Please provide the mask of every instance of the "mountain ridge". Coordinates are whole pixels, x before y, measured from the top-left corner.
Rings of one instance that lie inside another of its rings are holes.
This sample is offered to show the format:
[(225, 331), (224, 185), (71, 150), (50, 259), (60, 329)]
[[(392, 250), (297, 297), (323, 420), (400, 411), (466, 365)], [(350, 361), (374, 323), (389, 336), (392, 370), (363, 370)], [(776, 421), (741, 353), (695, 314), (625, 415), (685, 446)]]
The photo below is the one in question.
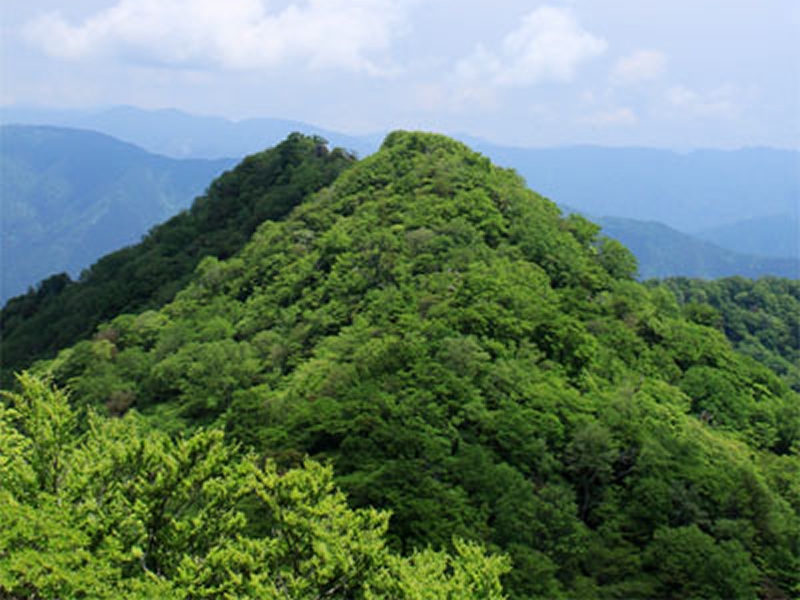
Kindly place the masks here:
[(61, 347), (91, 334), (98, 323), (121, 310), (138, 310), (161, 305), (172, 297), (185, 283), (200, 260), (209, 255), (225, 258), (238, 250), (262, 221), (282, 217), (311, 190), (326, 184), (354, 159), (340, 148), (329, 152), (322, 139), (294, 135), (272, 149), (249, 157), (241, 162), (235, 171), (225, 173), (212, 182), (205, 194), (195, 198), (190, 208), (156, 226), (136, 244), (105, 255), (83, 272), (78, 281), (73, 281), (65, 274), (52, 275), (26, 294), (11, 299), (2, 309), (0, 344), (4, 379), (10, 371), (21, 368)]
[(76, 405), (102, 407), (112, 416), (139, 410), (153, 426), (176, 432), (212, 427), (286, 470), (309, 457), (329, 463), (354, 508), (392, 509), (388, 533), (391, 546), (402, 554), (426, 547), (450, 548), (454, 535), (503, 552), (514, 566), (502, 580), (510, 598), (622, 597), (639, 598), (703, 597), (752, 598), (765, 589), (777, 597), (791, 595), (798, 585), (800, 515), (794, 474), (800, 471), (794, 449), (800, 441), (799, 399), (773, 371), (735, 352), (703, 307), (693, 307), (689, 320), (668, 288), (644, 286), (633, 279), (635, 261), (620, 243), (601, 236), (599, 227), (577, 215), (564, 216), (555, 204), (526, 188), (521, 178), (453, 140), (432, 134), (396, 132), (387, 137), (380, 151), (342, 171), (330, 184), (308, 194), (282, 220), (266, 220), (240, 249), (224, 259), (205, 257), (182, 290), (160, 309), (113, 316), (90, 338), (66, 349), (34, 370), (71, 389)]
[[(560, 203), (589, 214), (661, 222), (684, 233), (697, 234), (719, 227), (748, 227), (747, 221), (781, 214), (796, 221), (800, 216), (800, 181), (797, 168), (800, 156), (796, 149), (754, 147), (728, 150), (700, 149), (686, 151), (641, 147), (603, 147), (590, 145), (548, 148), (524, 148), (498, 145), (467, 135), (457, 135), (498, 163), (518, 169), (531, 186)], [(4, 107), (0, 112), (0, 120), (61, 123), (91, 127), (117, 134), (152, 151), (186, 156), (188, 148), (207, 147), (209, 157), (243, 156), (277, 142), (294, 130), (324, 137), (333, 145), (355, 150), (361, 157), (376, 151), (380, 142), (380, 135), (349, 135), (301, 122), (276, 119), (248, 119), (236, 122), (217, 117), (198, 117), (175, 110), (148, 111), (131, 107), (81, 111), (58, 111)], [(797, 249), (797, 231), (772, 227), (767, 235), (750, 241), (737, 236), (713, 239), (727, 249), (742, 253), (775, 256), (776, 249)], [(782, 256), (798, 259), (797, 251)]]
[[(159, 195), (159, 191), (141, 192), (121, 207), (119, 202), (141, 186), (139, 179), (153, 178), (128, 176), (109, 183), (113, 186), (104, 193), (108, 199), (96, 204), (96, 210), (71, 216), (72, 225), (56, 217), (31, 215), (26, 227), (14, 219), (13, 200), (23, 199), (15, 205), (23, 207), (27, 188), (13, 185), (20, 178), (11, 176), (5, 168), (4, 208), (6, 227), (3, 233), (6, 246), (4, 300), (49, 276), (65, 270), (73, 277), (106, 252), (139, 239), (147, 230), (145, 223), (155, 224), (176, 213), (179, 206), (172, 201), (170, 207), (146, 209)], [(615, 232), (625, 244), (633, 248), (640, 261), (642, 276), (698, 276), (705, 277), (739, 275), (753, 276), (772, 275), (796, 277), (798, 268), (791, 256), (778, 260), (776, 255), (796, 248), (795, 255), (800, 256), (797, 231), (789, 223), (798, 223), (789, 216), (785, 219), (763, 218), (703, 234), (719, 242), (729, 250), (738, 245), (772, 255), (771, 259), (748, 255), (737, 256), (681, 236), (664, 228), (656, 230), (651, 226), (628, 219), (625, 227), (620, 227), (623, 218), (616, 218)], [(98, 167), (107, 151), (95, 153), (74, 143), (68, 148), (62, 143), (62, 156), (53, 155), (54, 149), (42, 148), (52, 154), (50, 160), (66, 162), (74, 155), (100, 155), (90, 172), (75, 171), (72, 177), (61, 177), (56, 180), (56, 189), (80, 186), (82, 181), (96, 181), (104, 176)], [(186, 206), (210, 179), (210, 175), (199, 174), (191, 184), (194, 188), (181, 194), (181, 207)], [(37, 235), (46, 241), (34, 251), (23, 252), (8, 247), (11, 241), (20, 239), (35, 240)], [(120, 146), (135, 156), (129, 163), (141, 163), (141, 157), (153, 160), (130, 146)], [(18, 283), (13, 288), (9, 282), (14, 273), (22, 270), (29, 274), (22, 278), (14, 276)], [(648, 241), (642, 241), (642, 231), (647, 229), (657, 237)], [(191, 117), (173, 110), (190, 125), (194, 123)], [(90, 234), (85, 231), (101, 217), (106, 220), (93, 227)], [(36, 177), (48, 177), (46, 168), (40, 168)], [(233, 161), (220, 161), (221, 168), (232, 166)], [(73, 194), (84, 199), (93, 195), (89, 193)], [(561, 206), (568, 205), (562, 198), (554, 196)], [(690, 246), (697, 255), (688, 256), (686, 251)], [(12, 131), (24, 131), (26, 126), (16, 126)], [(122, 216), (113, 217), (113, 205)], [(48, 131), (31, 126), (30, 132)], [(152, 181), (146, 185), (159, 186), (159, 181)], [(588, 148), (594, 151), (606, 151), (601, 148)], [(42, 159), (30, 156), (29, 161)]]
[[(513, 149), (485, 144), (477, 147), (499, 162), (513, 166), (542, 193), (574, 209), (591, 214), (640, 220), (653, 220), (690, 234), (713, 227), (733, 224), (744, 219), (775, 214), (787, 214), (797, 218), (800, 207), (800, 178), (796, 175), (800, 154), (796, 150), (749, 148), (738, 150), (698, 150), (687, 153), (658, 149), (607, 148), (593, 146), (547, 149)], [(569, 176), (580, 172), (580, 177)]]
[(3, 257), (2, 301), (21, 293), (45, 277), (64, 271), (74, 276), (103, 254), (139, 240), (150, 227), (186, 208), (194, 197), (200, 194), (210, 180), (232, 164), (230, 160), (175, 160), (150, 153), (136, 146), (98, 132), (43, 126), (24, 126), (2, 125), (0, 129), (0, 198), (2, 202), (2, 253)]
[(743, 221), (726, 226), (717, 227), (699, 232), (697, 236), (729, 249), (734, 249), (738, 248), (752, 254), (761, 255), (769, 257), (800, 257), (800, 219), (790, 214), (764, 216)]
[(332, 145), (367, 155), (376, 150), (381, 141), (378, 135), (356, 136), (291, 119), (261, 117), (233, 120), (222, 117), (193, 115), (176, 109), (145, 110), (129, 106), (117, 106), (105, 109), (78, 111), (56, 111), (5, 107), (0, 112), (1, 122), (59, 124), (96, 130), (135, 144), (155, 153), (175, 158), (198, 158), (213, 159), (233, 157), (240, 158), (277, 144), (294, 131), (308, 135), (325, 137)]

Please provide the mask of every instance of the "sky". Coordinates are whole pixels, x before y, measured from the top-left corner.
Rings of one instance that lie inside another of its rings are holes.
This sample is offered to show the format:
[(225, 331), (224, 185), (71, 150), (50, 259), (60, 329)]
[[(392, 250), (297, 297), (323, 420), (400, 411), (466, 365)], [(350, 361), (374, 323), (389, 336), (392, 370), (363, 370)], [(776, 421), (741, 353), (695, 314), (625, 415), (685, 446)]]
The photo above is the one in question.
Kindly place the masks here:
[(39, 106), (53, 108), (92, 108), (127, 105), (149, 108), (177, 108), (191, 113), (232, 118), (271, 117), (297, 120), (346, 133), (361, 134), (405, 128), (474, 136), (498, 143), (533, 147), (580, 144), (647, 146), (679, 149), (765, 146), (800, 147), (800, 41), (800, 0), (493, 0), (68, 0), (0, 0), (0, 106)]

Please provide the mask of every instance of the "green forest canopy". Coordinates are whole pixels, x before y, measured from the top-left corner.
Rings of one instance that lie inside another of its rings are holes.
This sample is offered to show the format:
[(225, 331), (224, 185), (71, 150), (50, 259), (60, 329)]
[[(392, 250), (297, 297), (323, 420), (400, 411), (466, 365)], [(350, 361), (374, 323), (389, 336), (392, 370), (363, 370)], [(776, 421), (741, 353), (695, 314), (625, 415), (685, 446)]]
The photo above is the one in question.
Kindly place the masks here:
[(683, 307), (684, 314), (691, 320), (721, 330), (739, 351), (758, 360), (780, 375), (795, 391), (800, 392), (800, 281), (769, 277), (754, 281), (738, 277), (711, 281), (694, 280), (683, 278), (675, 278), (660, 282), (651, 282), (651, 285), (666, 285), (676, 296)]
[(64, 393), (27, 374), (20, 378), (22, 394), (6, 394), (10, 407), (0, 406), (0, 443), (5, 451), (0, 464), (0, 590), (6, 598), (140, 598), (144, 599), (227, 598), (412, 598), (501, 597), (499, 576), (508, 570), (507, 559), (487, 556), (476, 545), (455, 539), (453, 556), (425, 549), (403, 558), (387, 549), (384, 538), (389, 514), (371, 509), (351, 510), (333, 483), (331, 469), (313, 462), (279, 473), (274, 465), (225, 442), (221, 431), (201, 431), (175, 439), (151, 427), (133, 413), (111, 421), (92, 412), (77, 414)]
[[(143, 427), (171, 452), (180, 452), (181, 440), (218, 440), (224, 457), (243, 452), (276, 476), (332, 478), (348, 498), (348, 511), (391, 511), (384, 537), (394, 561), (411, 561), (434, 548), (431, 561), (460, 563), (494, 593), (497, 576), (511, 598), (790, 598), (800, 594), (800, 401), (786, 379), (755, 359), (735, 351), (721, 330), (730, 306), (711, 307), (712, 294), (680, 304), (671, 286), (636, 283), (634, 259), (619, 243), (598, 236), (597, 226), (577, 216), (563, 218), (555, 205), (525, 188), (520, 178), (448, 138), (399, 131), (389, 136), (378, 153), (349, 167), (278, 220), (265, 220), (241, 249), (225, 259), (205, 257), (182, 290), (161, 308), (110, 317), (91, 339), (73, 345), (33, 370), (57, 387), (29, 379), (26, 387), (68, 389), (76, 416), (101, 410), (118, 421), (81, 416), (71, 448), (91, 443), (92, 430)], [(69, 540), (88, 526), (69, 516), (77, 531), (56, 534), (70, 548), (85, 548), (85, 563), (118, 570), (98, 546)], [(248, 504), (240, 535), (258, 536), (275, 518)], [(211, 548), (191, 549), (181, 542), (170, 560), (193, 561)], [(6, 486), (19, 510), (38, 514), (37, 502)], [(36, 437), (13, 416), (4, 436)], [(144, 577), (141, 561), (128, 560), (130, 585)], [(0, 567), (6, 574), (19, 552), (0, 549)], [(80, 512), (83, 495), (49, 505)], [(763, 346), (779, 355), (793, 344), (784, 337)], [(104, 534), (121, 540), (123, 523), (111, 522)], [(201, 504), (192, 504), (186, 518), (205, 515)], [(178, 570), (164, 577), (180, 587)], [(460, 567), (450, 566), (441, 573), (455, 575)]]

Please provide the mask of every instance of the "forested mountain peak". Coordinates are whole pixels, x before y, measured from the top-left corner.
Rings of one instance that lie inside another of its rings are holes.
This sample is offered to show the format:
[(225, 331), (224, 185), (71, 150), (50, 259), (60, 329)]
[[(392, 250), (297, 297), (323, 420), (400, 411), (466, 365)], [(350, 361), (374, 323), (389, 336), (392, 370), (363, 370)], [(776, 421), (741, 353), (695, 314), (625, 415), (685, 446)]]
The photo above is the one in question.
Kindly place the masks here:
[(153, 228), (139, 243), (107, 255), (81, 274), (76, 282), (64, 273), (50, 276), (27, 294), (11, 299), (0, 312), (0, 353), (2, 357), (3, 381), (9, 381), (10, 373), (92, 334), (99, 323), (122, 312), (135, 312), (161, 306), (186, 284), (199, 261), (206, 256), (229, 257), (240, 249), (261, 222), (284, 217), (309, 194), (332, 182), (340, 172), (354, 163), (354, 156), (341, 149), (329, 150), (323, 138), (294, 134), (273, 148), (250, 156), (211, 183), (205, 194), (197, 198), (190, 209)]
[[(162, 308), (107, 318), (92, 338), (65, 349), (34, 371), (70, 391), (74, 406), (116, 416), (142, 414), (151, 427), (173, 433), (213, 428), (280, 471), (302, 468), (306, 456), (329, 463), (352, 508), (390, 510), (387, 535), (391, 549), (406, 556), (429, 547), (459, 552), (467, 541), (507, 556), (511, 567), (502, 580), (512, 598), (787, 598), (799, 591), (800, 487), (800, 400), (769, 368), (736, 353), (702, 307), (683, 310), (669, 289), (636, 283), (633, 257), (617, 243), (598, 236), (599, 227), (578, 216), (563, 217), (555, 204), (526, 188), (521, 178), (449, 138), (428, 133), (394, 132), (377, 153), (350, 166), (304, 199), (280, 220), (264, 220), (237, 253), (202, 258), (188, 284)], [(232, 582), (257, 577), (245, 546), (239, 546)], [(270, 519), (257, 511), (247, 513), (250, 536), (268, 540)], [(185, 548), (201, 566), (200, 548)]]

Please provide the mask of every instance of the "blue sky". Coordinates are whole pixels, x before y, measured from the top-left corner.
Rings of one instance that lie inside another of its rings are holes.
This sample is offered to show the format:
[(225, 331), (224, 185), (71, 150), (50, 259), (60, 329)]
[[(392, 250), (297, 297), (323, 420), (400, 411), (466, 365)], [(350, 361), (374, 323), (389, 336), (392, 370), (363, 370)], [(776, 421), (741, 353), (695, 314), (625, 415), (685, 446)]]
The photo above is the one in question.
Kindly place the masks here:
[(1, 10), (0, 104), (85, 108), (124, 104), (150, 108), (177, 108), (194, 113), (231, 117), (278, 117), (300, 120), (352, 134), (410, 127), (471, 135), (506, 144), (543, 146), (585, 143), (680, 148), (800, 145), (800, 44), (794, 39), (800, 31), (800, 3), (796, 0), (551, 0), (547, 2), (504, 0), (486, 2), (456, 0), (39, 0), (3, 0)]

